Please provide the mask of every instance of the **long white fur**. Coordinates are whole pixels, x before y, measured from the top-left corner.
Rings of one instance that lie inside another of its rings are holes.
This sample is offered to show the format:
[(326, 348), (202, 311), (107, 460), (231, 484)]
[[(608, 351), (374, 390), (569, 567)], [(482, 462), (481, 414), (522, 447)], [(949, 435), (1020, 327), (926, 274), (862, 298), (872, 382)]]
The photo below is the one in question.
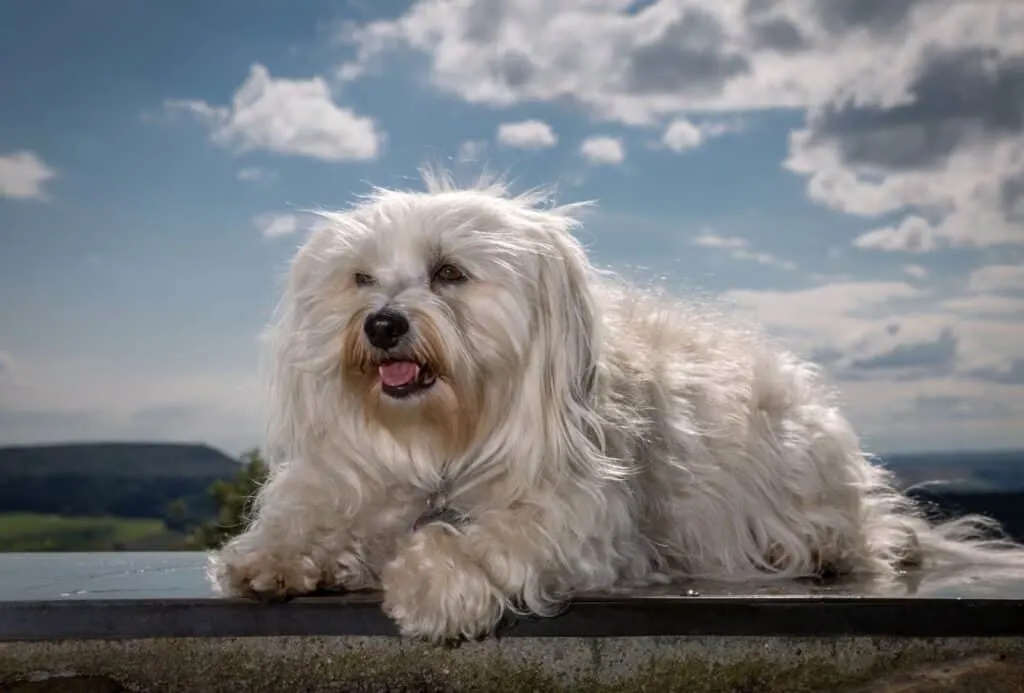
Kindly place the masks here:
[[(770, 342), (759, 331), (706, 308), (639, 289), (591, 266), (573, 234), (575, 207), (550, 208), (539, 195), (512, 196), (498, 183), (459, 188), (444, 176), (426, 175), (426, 192), (378, 190), (347, 211), (327, 214), (297, 254), (267, 343), (271, 373), (270, 478), (260, 492), (251, 526), (211, 557), (210, 578), (224, 595), (287, 597), (320, 588), (383, 588), (385, 609), (405, 634), (435, 640), (488, 634), (508, 609), (550, 615), (571, 594), (694, 578), (741, 580), (810, 576), (828, 570), (886, 581), (905, 567), (965, 564), (1024, 567), (1024, 548), (1001, 538), (996, 523), (976, 516), (930, 525), (864, 450), (815, 366)], [(447, 368), (445, 380), (419, 401), (389, 402), (374, 389), (352, 387), (350, 355), (362, 315), (387, 304), (411, 314), (416, 347), (441, 353)], [(439, 487), (470, 520), (464, 527), (435, 522), (413, 532), (412, 524)], [(432, 288), (430, 274), (439, 257), (461, 265), (472, 278), (463, 286)], [(377, 277), (377, 286), (353, 288), (350, 277), (358, 271)], [(465, 424), (462, 437), (452, 436), (447, 424)], [(461, 419), (444, 423), (438, 411)]]

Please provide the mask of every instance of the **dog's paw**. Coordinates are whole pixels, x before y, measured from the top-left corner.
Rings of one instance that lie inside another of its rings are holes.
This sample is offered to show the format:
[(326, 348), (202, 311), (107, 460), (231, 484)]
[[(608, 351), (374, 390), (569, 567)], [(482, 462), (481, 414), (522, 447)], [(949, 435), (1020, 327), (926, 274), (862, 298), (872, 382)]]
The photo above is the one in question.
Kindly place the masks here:
[(208, 575), (216, 590), (223, 596), (252, 598), (264, 601), (282, 601), (315, 591), (322, 582), (322, 570), (311, 556), (297, 553), (260, 551), (242, 551), (228, 547), (212, 554), (209, 561)]
[(504, 598), (481, 567), (458, 548), (458, 537), (441, 526), (429, 526), (412, 534), (393, 560), (384, 567), (381, 578), (384, 595), (383, 607), (386, 614), (394, 620), (403, 635), (440, 644), (465, 639), (475, 639), (492, 634), (504, 613)]

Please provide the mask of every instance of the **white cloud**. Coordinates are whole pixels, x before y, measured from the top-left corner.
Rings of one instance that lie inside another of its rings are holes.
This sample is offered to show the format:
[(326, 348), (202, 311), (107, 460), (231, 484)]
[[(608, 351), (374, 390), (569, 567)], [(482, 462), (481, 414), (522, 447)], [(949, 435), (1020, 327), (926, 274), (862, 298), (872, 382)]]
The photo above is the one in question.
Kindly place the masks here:
[[(173, 119), (179, 114), (194, 117), (205, 121), (216, 122), (229, 116), (229, 110), (225, 108), (215, 107), (201, 100), (185, 99), (166, 99), (164, 103), (164, 113), (168, 118)], [(155, 120), (159, 117), (154, 114), (144, 113), (143, 120)]]
[(256, 216), (254, 220), (255, 225), (260, 229), (262, 235), (266, 238), (276, 238), (293, 234), (299, 230), (299, 219), (297, 215), (283, 213), (269, 213)]
[(354, 161), (374, 159), (379, 155), (384, 138), (372, 118), (358, 115), (352, 110), (336, 104), (326, 83), (320, 76), (304, 80), (280, 78), (274, 79), (263, 65), (253, 63), (248, 77), (235, 93), (230, 107), (215, 107), (201, 101), (189, 100), (164, 102), (167, 109), (191, 114), (206, 123), (211, 129), (211, 137), (216, 144), (242, 152), (262, 150), (285, 155), (302, 156), (331, 161)]
[(914, 215), (903, 218), (897, 225), (879, 228), (861, 235), (854, 240), (853, 245), (863, 249), (916, 252), (928, 252), (936, 249), (937, 245), (935, 231), (928, 221), (920, 217)]
[(940, 304), (940, 308), (947, 311), (964, 315), (969, 317), (1024, 318), (1024, 300), (1017, 298), (982, 293), (980, 294), (962, 296), (944, 301)]
[(709, 140), (738, 130), (743, 126), (738, 122), (730, 122), (722, 120), (706, 120), (696, 124), (686, 117), (680, 117), (671, 121), (665, 129), (661, 138), (661, 144), (676, 153), (680, 153), (700, 147)]
[(469, 102), (501, 107), (538, 102), (571, 103), (595, 119), (660, 129), (664, 145), (685, 151), (711, 136), (686, 125), (696, 113), (705, 117), (775, 108), (808, 109), (806, 126), (792, 136), (786, 167), (807, 179), (807, 192), (814, 201), (840, 211), (870, 217), (891, 213), (907, 219), (862, 235), (857, 245), (874, 250), (923, 252), (943, 247), (1024, 244), (1024, 144), (1020, 88), (1024, 75), (1024, 3), (963, 0), (898, 0), (876, 2), (799, 0), (655, 0), (638, 5), (634, 0), (565, 0), (543, 3), (532, 0), (419, 0), (399, 17), (346, 28), (345, 38), (357, 46), (356, 75), (402, 50), (424, 55), (432, 84)]
[(733, 249), (746, 248), (748, 243), (745, 239), (734, 237), (726, 237), (713, 234), (708, 232), (704, 232), (699, 236), (692, 238), (692, 244), (700, 247), (717, 248), (728, 248)]
[(523, 149), (541, 149), (554, 146), (557, 142), (557, 136), (548, 124), (535, 118), (518, 122), (500, 124), (497, 131), (497, 138), (500, 144), (509, 147)]
[(622, 163), (625, 158), (625, 151), (621, 141), (615, 138), (603, 136), (596, 136), (585, 139), (580, 146), (580, 153), (589, 163), (597, 165), (616, 165)]
[(258, 167), (244, 167), (237, 172), (237, 179), (242, 181), (255, 182), (268, 182), (274, 180), (277, 176), (271, 171)]
[(980, 292), (1024, 292), (1024, 266), (1016, 265), (990, 265), (973, 270), (968, 278), (968, 288), (973, 291)]
[[(927, 291), (903, 282), (857, 282), (838, 283), (791, 291), (729, 291), (722, 298), (745, 315), (767, 326), (770, 332), (825, 367), (830, 380), (839, 384), (844, 406), (875, 447), (910, 446), (922, 449), (1019, 443), (1019, 431), (1024, 424), (1024, 364), (1020, 345), (1024, 343), (1024, 302), (980, 293), (940, 300)], [(928, 403), (937, 398), (958, 401), (956, 421), (948, 421)], [(976, 413), (970, 417), (963, 415), (965, 408)]]
[(359, 59), (345, 70), (349, 77), (362, 74), (392, 53), (409, 49), (427, 58), (431, 83), (470, 102), (502, 106), (542, 101), (575, 103), (597, 117), (632, 124), (650, 124), (688, 113), (807, 107), (831, 101), (838, 83), (850, 96), (899, 98), (898, 71), (927, 46), (997, 43), (1011, 47), (1021, 25), (1020, 12), (1009, 3), (980, 3), (963, 0), (823, 3), (816, 0), (656, 0), (639, 5), (633, 0), (564, 0), (542, 3), (531, 0), (418, 0), (401, 17), (345, 26), (342, 38), (356, 45)]
[(869, 217), (898, 213), (904, 221), (860, 236), (857, 246), (879, 250), (928, 252), (943, 247), (977, 247), (1024, 243), (1024, 101), (1019, 97), (1024, 79), (1024, 45), (1012, 37), (1024, 28), (1024, 5), (1018, 3), (916, 2), (898, 41), (886, 34), (875, 50), (878, 69), (849, 69), (836, 75), (836, 90), (825, 102), (812, 106), (804, 129), (793, 134), (787, 168), (808, 178), (808, 193), (816, 202), (849, 213)]
[(0, 197), (6, 197), (16, 199), (44, 201), (48, 198), (44, 189), (45, 184), (56, 176), (56, 171), (43, 162), (38, 155), (30, 151), (20, 151), (5, 155), (0, 155)]
[[(724, 110), (803, 105), (829, 88), (829, 71), (820, 56), (801, 44), (816, 37), (803, 37), (804, 28), (784, 17), (773, 22), (746, 16), (741, 1), (695, 0), (657, 0), (637, 10), (633, 0), (564, 0), (544, 4), (527, 0), (420, 0), (399, 18), (346, 27), (345, 37), (359, 47), (358, 64), (364, 68), (393, 51), (407, 47), (428, 56), (432, 83), (470, 102), (504, 106), (533, 101), (569, 101), (602, 118), (633, 124), (655, 122), (662, 116), (690, 110)], [(822, 48), (837, 53), (835, 42), (820, 41)], [(347, 66), (348, 77), (364, 70)]]
[(1021, 346), (1024, 342), (1024, 322), (1008, 319), (1005, 303), (996, 311), (969, 313), (966, 309), (981, 307), (985, 301), (990, 309), (996, 304), (982, 295), (938, 298), (924, 289), (902, 282), (874, 282), (859, 281), (832, 284), (794, 291), (730, 291), (722, 295), (726, 300), (788, 339), (804, 353), (819, 356), (842, 379), (882, 381), (907, 379), (917, 367), (938, 375), (974, 379), (980, 370), (1008, 368), (1021, 357)]
[(671, 122), (662, 136), (662, 143), (671, 150), (678, 153), (701, 146), (704, 140), (703, 134), (699, 128), (686, 118), (680, 118)]
[(460, 144), (457, 156), (458, 161), (468, 163), (478, 162), (487, 150), (488, 146), (487, 142), (483, 140), (467, 140)]
[(834, 283), (795, 291), (770, 291), (732, 290), (723, 294), (723, 298), (749, 313), (758, 321), (796, 340), (798, 346), (807, 353), (851, 342), (877, 326), (888, 314), (884, 307), (896, 301), (920, 298), (925, 295), (923, 290), (904, 282), (851, 281)]
[(795, 270), (797, 266), (791, 261), (782, 259), (768, 253), (755, 251), (749, 247), (749, 243), (746, 239), (735, 237), (725, 237), (706, 232), (690, 240), (694, 246), (727, 250), (729, 256), (736, 260), (743, 261), (752, 261), (759, 264), (789, 271)]
[(928, 270), (923, 266), (915, 264), (908, 264), (903, 266), (903, 271), (909, 276), (916, 279), (925, 279), (928, 275)]

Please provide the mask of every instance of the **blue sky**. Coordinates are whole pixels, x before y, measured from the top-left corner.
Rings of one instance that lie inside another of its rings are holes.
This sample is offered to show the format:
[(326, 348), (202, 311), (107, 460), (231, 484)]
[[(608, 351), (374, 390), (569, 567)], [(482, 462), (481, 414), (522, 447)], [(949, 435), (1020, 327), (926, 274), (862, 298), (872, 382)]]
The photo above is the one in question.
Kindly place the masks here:
[(1024, 54), (1011, 30), (1024, 24), (1024, 9), (1011, 3), (909, 2), (875, 8), (848, 2), (810, 10), (806, 0), (666, 0), (638, 3), (621, 0), (422, 0), (418, 2), (248, 2), (129, 3), (40, 0), (0, 6), (0, 214), (0, 443), (111, 439), (203, 440), (235, 453), (261, 440), (263, 408), (256, 372), (256, 338), (276, 297), (281, 270), (303, 236), (305, 208), (344, 206), (370, 185), (416, 186), (416, 167), (432, 161), (471, 175), (482, 166), (508, 174), (518, 187), (557, 184), (562, 200), (597, 199), (582, 233), (596, 261), (681, 292), (721, 297), (824, 365), (871, 448), (879, 451), (1024, 445)]

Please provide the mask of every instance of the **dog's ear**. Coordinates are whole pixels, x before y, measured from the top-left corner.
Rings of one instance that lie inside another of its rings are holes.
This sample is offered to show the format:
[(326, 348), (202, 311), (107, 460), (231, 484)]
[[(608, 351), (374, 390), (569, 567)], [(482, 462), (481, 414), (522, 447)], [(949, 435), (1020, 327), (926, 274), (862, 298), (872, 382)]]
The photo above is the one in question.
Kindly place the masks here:
[(595, 402), (602, 351), (602, 322), (593, 273), (582, 247), (568, 232), (570, 220), (566, 220), (566, 226), (547, 234), (548, 248), (540, 262), (537, 321), (539, 355), (542, 360), (538, 372), (542, 380), (539, 405), (543, 409), (545, 426), (551, 426), (544, 438), (550, 447), (543, 452), (548, 463), (567, 465), (568, 472), (585, 479), (620, 478), (627, 473), (623, 466), (605, 454), (604, 425)]
[(315, 419), (309, 417), (312, 412), (311, 380), (294, 361), (293, 346), (295, 339), (292, 329), (294, 324), (293, 305), (286, 305), (293, 297), (287, 296), (282, 300), (275, 320), (264, 333), (261, 369), (268, 388), (268, 410), (267, 432), (268, 457), (272, 462), (293, 460), (302, 456), (301, 446), (309, 440), (306, 429)]
[(540, 264), (539, 298), (543, 308), (537, 312), (541, 346), (544, 350), (544, 375), (546, 394), (550, 397), (567, 399), (581, 406), (589, 407), (597, 372), (599, 341), (596, 300), (590, 283), (589, 265), (582, 247), (562, 228), (548, 233), (548, 247)]
[(326, 432), (322, 421), (328, 420), (337, 404), (330, 387), (335, 381), (332, 370), (337, 366), (337, 352), (331, 337), (335, 327), (330, 320), (331, 314), (317, 315), (318, 298), (323, 292), (316, 287), (320, 266), (316, 259), (319, 247), (315, 238), (294, 257), (287, 274), (283, 293), (276, 307), (271, 321), (262, 336), (261, 371), (268, 388), (269, 404), (267, 436), (268, 456), (272, 459), (287, 461), (303, 457), (307, 447), (314, 444)]

